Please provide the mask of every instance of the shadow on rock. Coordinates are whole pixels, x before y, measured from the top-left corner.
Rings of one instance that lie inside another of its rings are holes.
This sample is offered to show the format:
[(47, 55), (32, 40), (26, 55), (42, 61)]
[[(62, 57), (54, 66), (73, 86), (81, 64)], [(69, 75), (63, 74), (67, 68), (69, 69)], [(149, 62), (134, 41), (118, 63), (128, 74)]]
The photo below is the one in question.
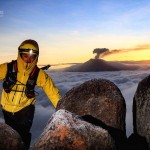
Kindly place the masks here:
[(125, 132), (124, 132), (121, 130), (117, 129), (113, 127), (111, 127), (107, 125), (100, 120), (96, 118), (92, 117), (94, 116), (89, 115), (88, 115), (81, 116), (81, 120), (82, 118), (83, 120), (92, 124), (96, 126), (99, 126), (108, 131), (109, 133), (115, 141), (117, 150), (126, 150), (124, 149), (127, 142), (127, 138)]
[(148, 144), (145, 138), (139, 135), (134, 133), (135, 134), (131, 134), (128, 139), (127, 142), (126, 146), (126, 150), (150, 150), (148, 148)]

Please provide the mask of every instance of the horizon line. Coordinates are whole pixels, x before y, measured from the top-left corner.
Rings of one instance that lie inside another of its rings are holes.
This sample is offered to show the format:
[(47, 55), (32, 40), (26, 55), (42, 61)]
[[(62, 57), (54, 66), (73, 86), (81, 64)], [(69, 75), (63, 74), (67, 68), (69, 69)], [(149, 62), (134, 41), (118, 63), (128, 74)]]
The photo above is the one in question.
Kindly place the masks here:
[[(45, 66), (45, 65), (58, 66), (58, 65), (76, 65), (76, 64), (82, 64), (82, 63), (58, 63), (58, 64), (49, 64), (48, 62), (47, 64), (38, 64), (38, 66)], [(120, 60), (115, 60), (110, 62), (142, 62), (142, 61), (150, 61), (150, 59), (149, 60), (123, 60), (123, 61)], [(104, 59), (101, 59), (101, 60), (104, 60)], [(85, 63), (83, 62), (83, 63)], [(92, 59), (92, 58), (91, 58)], [(94, 59), (95, 59), (95, 58)], [(100, 58), (99, 58), (100, 59)], [(106, 60), (105, 60), (106, 61)]]

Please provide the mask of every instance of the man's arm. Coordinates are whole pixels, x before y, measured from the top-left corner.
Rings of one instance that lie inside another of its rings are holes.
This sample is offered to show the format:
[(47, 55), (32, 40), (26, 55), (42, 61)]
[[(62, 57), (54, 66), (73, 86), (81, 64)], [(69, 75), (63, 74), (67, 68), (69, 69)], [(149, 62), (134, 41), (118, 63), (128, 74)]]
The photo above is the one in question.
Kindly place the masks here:
[(61, 99), (61, 97), (58, 89), (55, 85), (53, 81), (44, 71), (40, 69), (40, 70), (37, 81), (37, 86), (42, 87), (44, 91), (52, 103), (55, 108), (56, 108), (57, 105), (59, 100)]

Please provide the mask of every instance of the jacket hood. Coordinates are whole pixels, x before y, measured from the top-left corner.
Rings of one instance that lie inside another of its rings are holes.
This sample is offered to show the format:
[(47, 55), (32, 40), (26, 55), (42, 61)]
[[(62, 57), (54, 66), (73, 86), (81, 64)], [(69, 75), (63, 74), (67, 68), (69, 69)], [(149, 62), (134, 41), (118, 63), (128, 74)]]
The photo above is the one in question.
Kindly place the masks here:
[[(18, 57), (17, 59), (18, 71), (21, 72), (25, 73), (30, 74), (35, 66), (36, 65), (37, 65), (39, 53), (39, 47), (37, 42), (31, 39), (30, 39), (23, 41), (18, 48)], [(36, 59), (31, 63), (26, 63), (21, 57), (20, 53), (27, 53), (29, 52), (24, 50), (33, 50), (37, 55)]]

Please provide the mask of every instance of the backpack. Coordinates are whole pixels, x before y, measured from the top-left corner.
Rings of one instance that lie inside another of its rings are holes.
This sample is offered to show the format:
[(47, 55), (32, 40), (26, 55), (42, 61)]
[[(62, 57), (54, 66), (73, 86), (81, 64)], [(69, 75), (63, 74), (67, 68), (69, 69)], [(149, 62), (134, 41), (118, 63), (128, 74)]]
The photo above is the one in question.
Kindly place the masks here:
[[(4, 89), (6, 93), (10, 93), (11, 92), (14, 85), (16, 84), (17, 80), (17, 74), (18, 70), (17, 65), (17, 60), (13, 60), (13, 61), (7, 64), (7, 73), (5, 79), (3, 83), (3, 89)], [(37, 66), (37, 64), (33, 69), (29, 76), (29, 77), (25, 86), (26, 86), (26, 88), (25, 93), (28, 98), (32, 98), (35, 97), (35, 93), (34, 89), (36, 84), (37, 78), (40, 70)], [(19, 81), (17, 82), (21, 83), (23, 86), (24, 84)], [(23, 91), (19, 91), (17, 92), (21, 92)]]

